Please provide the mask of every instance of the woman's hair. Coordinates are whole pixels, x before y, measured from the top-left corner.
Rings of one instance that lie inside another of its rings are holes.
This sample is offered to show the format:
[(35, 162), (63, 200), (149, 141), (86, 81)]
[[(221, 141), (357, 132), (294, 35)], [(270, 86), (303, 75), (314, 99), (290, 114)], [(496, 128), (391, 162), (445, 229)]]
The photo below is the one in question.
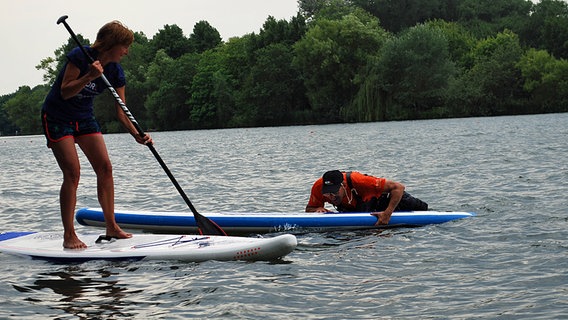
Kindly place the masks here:
[(100, 51), (106, 51), (112, 48), (117, 45), (121, 45), (130, 46), (134, 40), (134, 36), (133, 31), (129, 29), (120, 22), (115, 20), (108, 23), (101, 27), (97, 34), (96, 40), (92, 47)]

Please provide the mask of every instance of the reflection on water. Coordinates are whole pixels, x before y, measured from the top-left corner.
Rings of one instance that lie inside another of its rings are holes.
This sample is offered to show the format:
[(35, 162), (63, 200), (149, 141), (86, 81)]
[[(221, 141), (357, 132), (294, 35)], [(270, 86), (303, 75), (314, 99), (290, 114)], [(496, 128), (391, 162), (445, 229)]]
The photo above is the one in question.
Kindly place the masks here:
[[(176, 264), (152, 261), (141, 265), (137, 262), (109, 263), (98, 261), (92, 261), (79, 264), (69, 265), (63, 265), (45, 264), (57, 267), (57, 271), (39, 273), (32, 278), (33, 282), (28, 285), (24, 283), (12, 284), (12, 288), (21, 294), (28, 303), (33, 306), (30, 310), (40, 315), (46, 312), (41, 309), (46, 308), (61, 314), (73, 315), (83, 319), (134, 318), (143, 313), (156, 315), (161, 314), (166, 314), (169, 306), (182, 303), (186, 306), (200, 303), (204, 295), (213, 293), (218, 289), (214, 287), (201, 291), (193, 289), (189, 286), (182, 285), (182, 288), (177, 288), (170, 283), (183, 284), (184, 278), (193, 276), (197, 264), (191, 263)], [(165, 290), (159, 294), (155, 292)]]
[[(99, 317), (103, 315), (106, 317), (132, 317), (135, 315), (122, 310), (126, 302), (123, 300), (128, 296), (134, 295), (144, 290), (129, 290), (125, 287), (120, 285), (118, 280), (115, 277), (119, 272), (105, 269), (89, 270), (85, 269), (80, 265), (75, 265), (62, 268), (60, 271), (39, 274), (32, 285), (24, 287), (17, 285), (13, 285), (14, 289), (23, 292), (29, 293), (37, 291), (51, 290), (54, 293), (60, 296), (59, 302), (48, 307), (55, 309), (60, 309), (66, 313), (86, 318)], [(41, 304), (42, 300), (37, 300), (31, 297), (28, 300)], [(92, 304), (92, 301), (104, 301), (104, 303)]]

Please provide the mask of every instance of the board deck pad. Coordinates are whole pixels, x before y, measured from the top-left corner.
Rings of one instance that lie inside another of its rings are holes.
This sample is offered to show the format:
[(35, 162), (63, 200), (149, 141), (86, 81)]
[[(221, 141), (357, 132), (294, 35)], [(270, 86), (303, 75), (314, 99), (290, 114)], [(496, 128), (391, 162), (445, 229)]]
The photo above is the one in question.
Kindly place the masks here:
[[(238, 235), (255, 233), (260, 234), (274, 232), (292, 232), (350, 230), (381, 228), (412, 227), (443, 223), (458, 219), (476, 216), (473, 212), (410, 211), (412, 212), (394, 212), (387, 226), (376, 226), (377, 218), (369, 213), (204, 213), (203, 215), (215, 222), (226, 232), (231, 235)], [(198, 232), (195, 220), (189, 212), (160, 212), (117, 210), (115, 215), (116, 222), (124, 229), (140, 230), (144, 232), (169, 233), (194, 233)], [(101, 227), (105, 226), (103, 214), (101, 208), (80, 208), (76, 214), (76, 219), (81, 225)]]
[(198, 262), (210, 260), (228, 261), (235, 260), (247, 260), (251, 261), (262, 260), (268, 261), (277, 259), (291, 253), (298, 244), (295, 235), (287, 234), (264, 238), (220, 236), (187, 235), (165, 234), (134, 234), (132, 238), (124, 239), (99, 240), (100, 234), (96, 233), (78, 234), (79, 238), (89, 247), (85, 249), (66, 249), (62, 247), (63, 239), (63, 232), (7, 232), (0, 234), (0, 252), (37, 259), (65, 262), (79, 262), (91, 260), (140, 260), (144, 259), (163, 260), (176, 260), (192, 262)]

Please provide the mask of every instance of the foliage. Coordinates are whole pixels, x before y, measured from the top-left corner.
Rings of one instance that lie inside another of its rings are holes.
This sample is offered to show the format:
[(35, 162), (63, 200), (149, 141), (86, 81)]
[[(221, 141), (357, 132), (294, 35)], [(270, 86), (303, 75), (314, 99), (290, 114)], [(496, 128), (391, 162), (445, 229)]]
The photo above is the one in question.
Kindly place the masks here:
[(199, 57), (192, 53), (185, 54), (178, 59), (174, 59), (168, 56), (165, 51), (160, 50), (156, 55), (148, 70), (148, 78), (147, 87), (151, 93), (146, 101), (146, 106), (153, 128), (160, 130), (178, 130), (188, 126), (189, 120), (190, 107), (186, 102), (191, 95), (189, 88), (193, 77), (196, 73), (195, 63), (199, 61)]
[(170, 57), (175, 59), (180, 57), (184, 54), (190, 52), (192, 45), (188, 38), (183, 34), (183, 30), (178, 26), (174, 24), (175, 25), (165, 25), (164, 29), (160, 29), (156, 35), (152, 39), (149, 44), (155, 53), (159, 50), (162, 50)]
[(212, 49), (216, 47), (222, 43), (222, 39), (218, 31), (214, 28), (206, 21), (200, 21), (195, 24), (193, 31), (189, 38), (189, 42), (190, 46), (192, 52), (201, 53), (207, 50)]
[(389, 39), (381, 49), (375, 63), (371, 68), (365, 83), (360, 90), (354, 105), (359, 112), (366, 118), (355, 118), (359, 121), (372, 121), (394, 119), (420, 118), (430, 110), (440, 104), (448, 80), (454, 73), (454, 64), (449, 60), (448, 42), (441, 30), (437, 28), (424, 25), (419, 25), (409, 29), (398, 37)]
[(211, 128), (216, 124), (217, 112), (217, 106), (223, 96), (222, 91), (226, 86), (227, 78), (220, 64), (220, 57), (215, 51), (206, 51), (202, 56), (197, 66), (195, 75), (193, 78), (191, 89), (191, 94), (186, 100), (191, 107), (189, 116), (191, 124), (198, 128)]
[(13, 121), (11, 121), (4, 106), (6, 101), (8, 101), (14, 97), (16, 93), (13, 93), (8, 95), (0, 96), (0, 110), (0, 136), (7, 135), (13, 135), (20, 131), (19, 130)]
[(313, 24), (302, 39), (294, 45), (295, 53), (294, 64), (301, 73), (306, 89), (306, 93), (313, 110), (320, 118), (320, 122), (339, 121), (341, 109), (348, 107), (357, 91), (356, 79), (361, 75), (369, 59), (375, 55), (387, 36), (386, 32), (380, 28), (376, 19), (369, 18), (364, 21), (354, 14), (349, 14), (338, 20), (320, 19)]
[[(353, 0), (298, 0), (298, 15), (281, 21), (269, 15), (258, 33), (252, 33), (222, 41), (219, 32), (205, 20), (197, 22), (188, 37), (178, 25), (166, 25), (151, 37), (135, 31), (135, 40), (122, 62), (127, 78), (127, 105), (143, 127), (155, 130), (175, 130), (385, 120), (494, 115), (568, 111), (568, 3), (560, 0), (542, 0), (536, 3), (529, 0), (435, 0), (428, 1)], [(42, 59), (36, 68), (43, 71), (45, 84), (34, 88), (23, 86), (14, 93), (0, 97), (0, 134), (39, 133), (39, 110), (47, 92), (66, 62), (65, 56), (75, 45), (71, 38), (56, 50), (53, 56)], [(104, 94), (95, 100), (95, 113), (105, 132), (121, 131), (111, 94)], [(78, 34), (82, 44), (90, 42)]]
[(528, 21), (532, 3), (525, 0), (464, 0), (458, 1), (457, 10), (457, 21), (479, 38), (484, 38), (506, 29), (513, 30), (518, 34)]
[(477, 116), (498, 115), (508, 113), (514, 110), (517, 100), (523, 97), (520, 70), (515, 66), (523, 53), (517, 36), (510, 31), (506, 30), (494, 36), (479, 41), (472, 51), (474, 62), (473, 66), (462, 74), (452, 84), (447, 102), (450, 109), (459, 106), (464, 109), (462, 115), (469, 116), (473, 115)]
[(255, 64), (251, 69), (246, 80), (244, 92), (251, 111), (248, 118), (248, 125), (259, 126), (265, 125), (270, 126), (278, 125), (295, 124), (292, 117), (290, 116), (295, 107), (298, 107), (294, 97), (301, 96), (302, 85), (297, 72), (291, 65), (293, 54), (291, 47), (280, 43), (275, 43), (260, 49), (255, 52)]
[(543, 0), (534, 6), (534, 11), (530, 16), (528, 27), (529, 36), (527, 36), (526, 41), (529, 45), (537, 49), (541, 49), (549, 51), (549, 53), (558, 58), (568, 59), (568, 5), (565, 1), (549, 0)]
[(238, 126), (282, 125), (300, 123), (304, 121), (303, 117), (298, 117), (298, 111), (308, 107), (303, 82), (298, 71), (292, 64), (294, 56), (293, 45), (302, 38), (306, 30), (305, 20), (301, 16), (297, 16), (288, 21), (275, 19), (271, 16), (267, 19), (258, 35), (254, 34), (250, 35), (247, 57), (250, 66), (242, 76), (242, 86), (236, 105), (237, 109), (243, 111), (243, 116), (238, 118)]
[(540, 105), (544, 111), (551, 112), (556, 112), (565, 111), (558, 107), (568, 103), (568, 60), (557, 60), (544, 50), (529, 49), (521, 58), (517, 65), (520, 69), (524, 80), (523, 88), (529, 93), (532, 98), (532, 103), (531, 107), (535, 108)]
[[(46, 84), (50, 85), (54, 83), (57, 76), (59, 72), (63, 67), (67, 61), (66, 56), (67, 53), (77, 46), (73, 38), (69, 37), (67, 43), (63, 45), (54, 51), (55, 57), (47, 57), (41, 60), (39, 64), (36, 67), (37, 70), (43, 70), (44, 72), (43, 79)], [(89, 40), (84, 38), (80, 33), (76, 35), (80, 43), (87, 45), (89, 44)]]
[(455, 1), (449, 0), (431, 0), (427, 1), (419, 0), (394, 1), (390, 0), (351, 0), (355, 5), (364, 9), (380, 19), (381, 26), (390, 32), (397, 33), (403, 30), (414, 26), (418, 23), (423, 23), (429, 20), (436, 19), (442, 19), (448, 21), (455, 21)]
[(11, 120), (19, 130), (16, 130), (20, 133), (27, 134), (36, 134), (41, 133), (41, 120), (39, 111), (46, 95), (50, 87), (45, 85), (35, 86), (32, 90), (29, 86), (21, 86), (11, 99), (10, 99), (3, 104), (3, 109)]

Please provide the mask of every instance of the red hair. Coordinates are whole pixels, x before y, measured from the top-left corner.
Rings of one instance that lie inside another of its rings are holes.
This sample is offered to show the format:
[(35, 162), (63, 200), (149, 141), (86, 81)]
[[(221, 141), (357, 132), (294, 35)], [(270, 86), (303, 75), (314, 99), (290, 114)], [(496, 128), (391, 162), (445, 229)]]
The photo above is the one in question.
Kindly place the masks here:
[(101, 27), (97, 34), (96, 40), (92, 47), (100, 51), (107, 51), (117, 45), (130, 46), (134, 40), (134, 36), (133, 31), (129, 29), (120, 22), (115, 20), (108, 23)]

